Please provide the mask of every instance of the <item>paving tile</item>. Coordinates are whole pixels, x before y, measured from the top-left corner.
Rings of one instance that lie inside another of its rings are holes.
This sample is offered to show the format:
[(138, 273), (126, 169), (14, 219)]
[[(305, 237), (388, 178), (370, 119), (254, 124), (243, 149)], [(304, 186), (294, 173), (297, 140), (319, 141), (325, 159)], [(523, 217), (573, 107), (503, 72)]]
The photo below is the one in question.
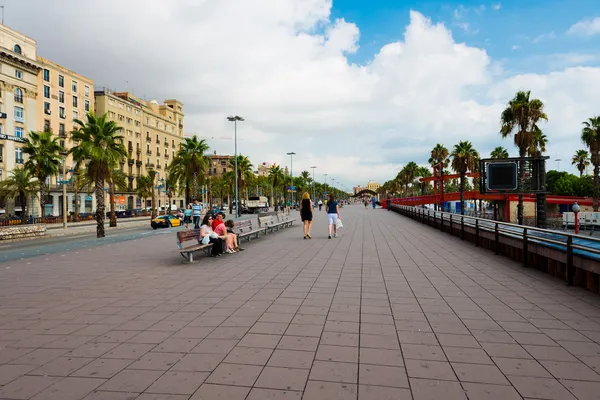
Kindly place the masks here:
[(529, 359), (504, 358), (500, 357), (494, 357), (494, 362), (502, 372), (506, 375), (523, 376), (536, 377), (551, 378), (552, 376), (537, 360)]
[(245, 387), (225, 385), (219, 385), (204, 383), (194, 394), (189, 400), (245, 400), (250, 390), (250, 387)]
[(494, 385), (490, 384), (464, 382), (462, 384), (467, 395), (471, 399), (501, 400), (521, 400), (522, 398), (515, 389), (511, 386)]
[(253, 388), (248, 395), (247, 400), (300, 400), (302, 397), (302, 391), (279, 390), (269, 389)]
[(59, 377), (36, 376), (22, 376), (1, 387), (0, 388), (0, 398), (13, 399), (28, 399), (54, 384), (64, 378)]
[(315, 352), (307, 351), (286, 350), (280, 349), (276, 349), (272, 354), (268, 362), (267, 366), (311, 369), (312, 364), (315, 356)]
[(148, 393), (144, 393), (135, 399), (138, 400), (187, 400), (189, 399), (189, 395), (160, 394)]
[(92, 392), (95, 389), (107, 380), (102, 379), (78, 377), (66, 377), (34, 396), (31, 400), (77, 400), (81, 399)]
[(346, 383), (357, 383), (358, 365), (353, 363), (319, 361), (315, 360), (310, 373), (310, 379), (324, 381)]
[(572, 400), (576, 399), (556, 380), (551, 378), (525, 377), (508, 376), (508, 378), (517, 391), (524, 397), (544, 399), (555, 400)]
[(590, 400), (597, 399), (599, 395), (600, 391), (600, 384), (597, 382), (590, 382), (575, 380), (562, 380), (561, 382), (569, 391), (575, 395), (577, 399), (582, 400)]
[(566, 379), (600, 382), (600, 375), (584, 364), (580, 362), (570, 362), (548, 361), (540, 361), (543, 367), (547, 369), (554, 377), (561, 380)]
[(208, 376), (209, 372), (198, 372), (176, 371), (167, 371), (145, 391), (149, 393), (172, 394), (184, 394), (191, 395), (196, 391)]
[(37, 367), (30, 365), (0, 365), (0, 386), (5, 385), (14, 380), (24, 375)]
[(361, 364), (383, 365), (390, 366), (395, 366), (399, 367), (404, 366), (404, 360), (403, 362), (402, 352), (399, 350), (377, 349), (365, 348), (360, 348), (360, 360)]
[(457, 382), (428, 379), (419, 379), (411, 378), (409, 379), (414, 400), (437, 400), (441, 399), (450, 400), (467, 400), (467, 397), (461, 385)]
[(441, 347), (439, 346), (422, 345), (410, 344), (402, 344), (402, 353), (405, 359), (429, 360), (440, 361), (445, 361), (446, 357)]
[(314, 381), (309, 380), (306, 386), (304, 394), (304, 398), (314, 400), (328, 400), (332, 399), (341, 400), (357, 400), (357, 385), (353, 384), (332, 382)]
[(65, 377), (94, 360), (91, 358), (81, 358), (61, 356), (28, 373), (30, 375), (59, 376)]
[(320, 342), (322, 344), (330, 345), (347, 346), (353, 346), (358, 347), (359, 341), (359, 335), (357, 334), (337, 332), (323, 332)]
[(95, 378), (111, 378), (132, 363), (132, 360), (116, 359), (96, 359), (83, 367), (72, 373), (72, 376)]
[(445, 354), (449, 361), (454, 362), (468, 363), (475, 364), (493, 364), (492, 360), (483, 349), (477, 348), (453, 347), (442, 347)]
[(177, 363), (184, 355), (179, 353), (169, 353), (153, 352), (149, 352), (144, 355), (138, 360), (132, 363), (129, 367), (130, 369), (151, 370), (165, 371), (169, 369)]
[(312, 351), (316, 351), (319, 343), (319, 338), (308, 337), (292, 336), (284, 335), (281, 340), (277, 345), (277, 349), (296, 350)]
[(378, 335), (362, 334), (361, 332), (360, 337), (360, 346), (367, 348), (374, 348), (395, 350), (400, 348), (400, 344), (396, 335), (392, 336)]
[(242, 347), (235, 347), (228, 355), (225, 359), (224, 362), (228, 363), (245, 364), (264, 366), (273, 352), (273, 350), (268, 348)]
[(102, 357), (105, 358), (131, 359), (134, 360), (139, 358), (151, 350), (155, 348), (154, 344), (128, 343), (123, 343), (114, 348), (103, 355)]
[(177, 371), (206, 372), (212, 372), (224, 358), (226, 354), (185, 354), (170, 370)]
[(126, 369), (120, 372), (104, 383), (99, 389), (105, 391), (130, 392), (136, 392), (141, 393), (159, 378), (165, 371), (138, 370)]
[(221, 363), (211, 374), (205, 382), (210, 383), (224, 385), (252, 386), (261, 372), (263, 368), (262, 366), (248, 365), (235, 364)]
[(194, 348), (200, 343), (200, 339), (194, 339), (176, 338), (170, 337), (156, 346), (151, 349), (156, 352), (175, 353), (186, 353), (190, 351)]
[(466, 347), (479, 348), (481, 347), (477, 340), (473, 336), (469, 335), (442, 334), (441, 334), (436, 334), (437, 338), (440, 344), (444, 347)]
[(321, 344), (318, 349), (316, 354), (315, 359), (325, 361), (334, 361), (341, 362), (358, 363), (358, 347), (338, 346), (325, 345)]
[(393, 387), (376, 386), (366, 385), (361, 384), (359, 387), (359, 394), (358, 398), (361, 400), (412, 400), (412, 396), (410, 390)]
[(407, 373), (405, 368), (401, 367), (361, 364), (359, 370), (359, 385), (365, 385), (384, 386), (404, 388), (409, 388)]
[(248, 333), (240, 340), (238, 345), (245, 347), (253, 347), (274, 349), (277, 345), (280, 340), (281, 340), (282, 336), (278, 335), (258, 334)]
[(135, 400), (139, 399), (139, 393), (116, 392), (108, 391), (100, 391), (96, 390), (82, 399), (85, 400)]
[(405, 362), (408, 376), (412, 378), (420, 378), (436, 380), (447, 380), (452, 381), (457, 380), (456, 376), (451, 367), (449, 362), (425, 360), (407, 360)]
[(319, 325), (312, 325), (294, 324), (290, 324), (285, 332), (285, 335), (297, 336), (320, 337), (323, 331), (323, 326)]
[(225, 339), (204, 339), (196, 346), (189, 352), (194, 353), (220, 354), (226, 354), (230, 352), (234, 348), (238, 342), (237, 340)]
[(510, 385), (499, 368), (494, 365), (469, 364), (465, 363), (451, 363), (456, 375), (461, 382), (466, 382), (481, 383), (501, 385)]
[(285, 390), (300, 391), (304, 389), (309, 373), (309, 371), (305, 369), (299, 369), (280, 367), (272, 367), (268, 366), (264, 368), (254, 386), (258, 388), (276, 389)]

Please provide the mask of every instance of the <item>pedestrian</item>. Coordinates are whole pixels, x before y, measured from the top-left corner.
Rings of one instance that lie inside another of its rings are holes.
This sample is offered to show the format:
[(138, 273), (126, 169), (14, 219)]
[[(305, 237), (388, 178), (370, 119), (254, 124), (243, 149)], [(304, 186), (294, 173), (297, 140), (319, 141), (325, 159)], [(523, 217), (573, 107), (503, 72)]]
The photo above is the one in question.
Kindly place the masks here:
[(323, 210), (322, 209), (323, 203), (321, 199), (319, 199), (318, 204), (319, 211)]
[(375, 196), (372, 196), (371, 200), (373, 209), (377, 208), (376, 207), (376, 204), (377, 200)]
[(199, 202), (198, 199), (194, 199), (194, 202), (192, 206), (192, 212), (194, 225), (194, 229), (199, 229), (200, 227), (200, 219), (202, 208), (202, 207)]
[(186, 229), (186, 230), (190, 230), (190, 226), (192, 219), (192, 212), (193, 212), (191, 204), (188, 204), (184, 212), (184, 222)]
[(301, 219), (303, 223), (304, 239), (311, 239), (310, 231), (312, 226), (313, 208), (312, 201), (310, 200), (310, 196), (308, 192), (304, 192), (302, 200), (300, 204), (300, 211)]
[(329, 235), (328, 238), (331, 239), (332, 229), (333, 228), (334, 237), (337, 237), (337, 222), (340, 217), (338, 204), (335, 198), (333, 193), (331, 193), (327, 202), (326, 210), (328, 217), (328, 231)]
[(387, 196), (387, 198), (386, 207), (389, 212), (391, 208), (391, 197), (389, 193)]

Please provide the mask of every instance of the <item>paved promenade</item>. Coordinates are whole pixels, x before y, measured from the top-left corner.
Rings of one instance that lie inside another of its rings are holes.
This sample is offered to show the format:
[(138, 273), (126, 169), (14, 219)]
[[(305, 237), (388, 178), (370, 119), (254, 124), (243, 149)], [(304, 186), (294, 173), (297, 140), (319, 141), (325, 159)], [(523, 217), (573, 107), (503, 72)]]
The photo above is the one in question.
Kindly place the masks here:
[(387, 211), (352, 206), (341, 209), (345, 227), (338, 239), (327, 240), (324, 214), (317, 214), (312, 240), (304, 240), (299, 226), (245, 244), (246, 252), (214, 259), (201, 257), (191, 266), (175, 251), (174, 233), (0, 264), (0, 399), (87, 400), (184, 400), (188, 399), (257, 400), (274, 399), (343, 400), (566, 399), (600, 399), (600, 298), (489, 252)]

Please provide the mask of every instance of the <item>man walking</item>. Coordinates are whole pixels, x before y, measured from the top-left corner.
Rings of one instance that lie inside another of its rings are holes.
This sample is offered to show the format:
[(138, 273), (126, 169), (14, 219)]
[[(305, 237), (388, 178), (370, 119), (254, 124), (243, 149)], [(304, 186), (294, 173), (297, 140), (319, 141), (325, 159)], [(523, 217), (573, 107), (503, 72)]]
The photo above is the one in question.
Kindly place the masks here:
[(194, 225), (194, 229), (199, 229), (200, 218), (202, 207), (199, 202), (198, 199), (194, 199), (194, 202), (192, 206), (192, 212)]

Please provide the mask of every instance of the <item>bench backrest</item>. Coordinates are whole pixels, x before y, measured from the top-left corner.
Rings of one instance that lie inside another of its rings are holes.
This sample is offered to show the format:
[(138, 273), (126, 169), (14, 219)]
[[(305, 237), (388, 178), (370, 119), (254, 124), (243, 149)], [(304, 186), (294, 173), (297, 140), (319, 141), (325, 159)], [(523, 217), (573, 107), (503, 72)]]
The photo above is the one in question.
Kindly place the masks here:
[(289, 220), (290, 218), (291, 217), (285, 214), (280, 214), (282, 215), (278, 215), (278, 221), (281, 222), (285, 222)]
[(268, 227), (276, 225), (277, 222), (273, 216), (267, 216), (259, 218), (259, 223), (260, 227)]
[(177, 245), (178, 249), (182, 249), (182, 243), (193, 240), (198, 241), (200, 237), (200, 229), (193, 229), (195, 230), (191, 230), (179, 231), (177, 232), (176, 237)]
[(236, 233), (245, 233), (253, 231), (252, 226), (252, 221), (250, 220), (242, 220), (240, 221), (234, 221), (234, 225), (233, 230)]

